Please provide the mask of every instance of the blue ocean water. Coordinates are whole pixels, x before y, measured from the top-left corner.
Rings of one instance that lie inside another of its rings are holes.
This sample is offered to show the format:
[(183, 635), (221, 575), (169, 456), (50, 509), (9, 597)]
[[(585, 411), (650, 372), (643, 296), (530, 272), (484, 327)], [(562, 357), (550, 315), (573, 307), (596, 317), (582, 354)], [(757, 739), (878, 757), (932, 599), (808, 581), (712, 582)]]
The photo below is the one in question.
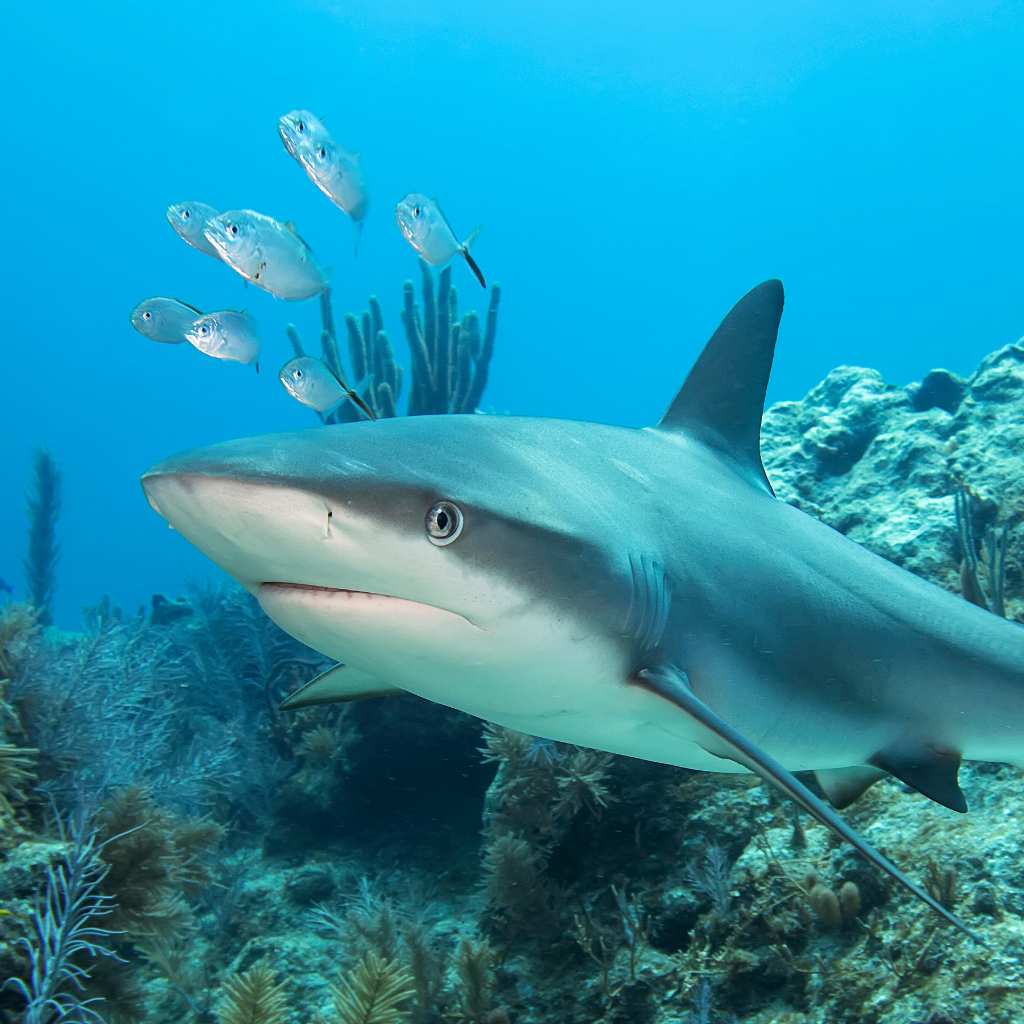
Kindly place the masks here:
[[(294, 223), (332, 270), (336, 310), (359, 310), (376, 293), (404, 362), (398, 313), (402, 281), (417, 276), (415, 257), (394, 226), (393, 203), (412, 189), (437, 196), (459, 231), (484, 226), (474, 253), (504, 292), (498, 346), (484, 409), (641, 425), (656, 420), (720, 316), (748, 286), (771, 275), (784, 278), (789, 299), (769, 399), (796, 397), (840, 362), (875, 366), (896, 383), (916, 379), (936, 364), (968, 372), (987, 351), (1022, 334), (1022, 137), (1015, 127), (1024, 77), (1024, 17), (1018, 4), (1005, 2), (632, 4), (324, 3), (262, 5), (190, 2), (165, 5), (15, 5), (6, 12), (1, 80), (9, 104), (3, 165), (5, 387), (0, 412), (6, 457), (0, 574), (20, 591), (26, 522), (23, 498), (36, 445), (49, 447), (65, 476), (56, 621), (71, 627), (102, 591), (127, 609), (211, 574), (207, 563), (149, 512), (136, 481), (144, 468), (172, 452), (225, 438), (315, 425), (280, 389), (275, 372), (287, 356), (286, 322), (313, 339), (319, 327), (317, 303), (278, 302), (177, 240), (163, 218), (167, 203), (186, 198), (261, 210)], [(130, 330), (127, 314), (140, 298), (171, 294), (204, 308), (242, 306), (257, 316), (265, 339), (264, 373), (207, 359), (191, 350), (153, 345)], [(316, 110), (339, 141), (363, 154), (373, 203), (357, 259), (351, 223), (313, 188), (279, 143), (275, 120), (294, 106)], [(454, 269), (463, 306), (485, 302), (462, 266)]]

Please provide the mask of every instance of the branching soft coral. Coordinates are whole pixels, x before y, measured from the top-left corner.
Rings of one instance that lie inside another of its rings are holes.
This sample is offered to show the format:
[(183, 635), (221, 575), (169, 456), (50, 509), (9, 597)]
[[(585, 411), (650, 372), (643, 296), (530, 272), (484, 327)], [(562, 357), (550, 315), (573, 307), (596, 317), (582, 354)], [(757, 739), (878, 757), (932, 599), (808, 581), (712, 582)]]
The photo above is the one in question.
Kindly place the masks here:
[(34, 749), (22, 748), (9, 744), (0, 744), (0, 816), (14, 816), (14, 810), (11, 801), (23, 801), (26, 797), (26, 788), (35, 780), (35, 760), (37, 753)]
[(333, 1024), (401, 1024), (408, 1018), (403, 1006), (415, 996), (411, 974), (394, 960), (386, 960), (369, 949), (353, 970), (340, 978), (332, 989), (335, 1017)]
[(83, 1024), (103, 1024), (103, 1018), (84, 994), (92, 963), (102, 958), (119, 959), (110, 947), (115, 935), (106, 925), (114, 908), (111, 899), (102, 892), (109, 869), (102, 859), (104, 846), (82, 816), (77, 816), (62, 836), (69, 845), (64, 859), (57, 867), (48, 869), (46, 890), (33, 915), (33, 935), (21, 940), (29, 955), (30, 971), (28, 979), (14, 978), (7, 982), (25, 998), (24, 1024), (52, 1024), (56, 1021), (77, 1021)]
[(247, 971), (232, 976), (224, 983), (222, 1001), (217, 1010), (218, 1024), (286, 1024), (288, 1006), (284, 986), (277, 982), (270, 968), (262, 964), (258, 964)]
[(494, 953), (486, 940), (476, 940), (464, 938), (460, 943), (456, 957), (456, 966), (460, 987), (460, 1000), (463, 1012), (468, 1019), (476, 1024), (482, 1024), (491, 1008), (494, 983)]
[(483, 865), (484, 873), (484, 893), (488, 903), (519, 929), (534, 934), (548, 932), (554, 923), (553, 900), (554, 890), (543, 874), (545, 864), (541, 853), (523, 838), (505, 833), (497, 836), (485, 849)]
[(179, 819), (157, 806), (146, 791), (139, 787), (129, 787), (111, 796), (101, 810), (98, 819), (101, 837), (121, 835), (119, 841), (104, 847), (103, 857), (110, 869), (105, 888), (117, 898), (118, 909), (111, 923), (134, 936), (166, 936), (180, 929), (190, 916), (190, 909), (182, 897), (194, 894), (210, 881), (205, 857), (220, 840), (224, 829), (208, 819)]
[(56, 526), (61, 504), (61, 478), (54, 459), (44, 450), (38, 450), (35, 455), (34, 474), (34, 488), (28, 497), (29, 544), (25, 567), (30, 599), (38, 614), (40, 622), (45, 625), (52, 621), (51, 604), (56, 586), (55, 569), (58, 556), (58, 547), (56, 539)]
[(28, 604), (12, 603), (0, 608), (0, 680), (9, 680), (15, 676), (18, 665), (30, 644), (38, 636), (39, 626), (36, 611)]
[(485, 763), (498, 763), (498, 772), (488, 792), (487, 803), (488, 824), (491, 834), (511, 832), (545, 848), (552, 846), (564, 835), (575, 815), (584, 808), (596, 816), (613, 798), (606, 779), (614, 757), (609, 754), (564, 744), (556, 744), (500, 727), (488, 725), (484, 731), (484, 746), (481, 750)]

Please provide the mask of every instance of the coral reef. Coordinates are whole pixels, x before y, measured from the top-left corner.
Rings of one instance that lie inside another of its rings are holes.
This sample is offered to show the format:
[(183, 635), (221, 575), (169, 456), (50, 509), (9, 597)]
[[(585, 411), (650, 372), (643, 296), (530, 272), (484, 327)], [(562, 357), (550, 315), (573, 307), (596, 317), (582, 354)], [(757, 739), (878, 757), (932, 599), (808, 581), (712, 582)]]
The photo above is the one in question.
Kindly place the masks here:
[[(412, 281), (404, 284), (401, 316), (411, 357), (410, 384), (406, 415), (470, 413), (477, 411), (485, 390), (496, 337), (501, 288), (492, 285), (483, 329), (477, 314), (471, 311), (459, 320), (457, 292), (451, 284), (451, 267), (445, 267), (435, 280), (429, 265), (420, 260), (422, 309), (417, 305)], [(346, 390), (353, 391), (378, 418), (398, 416), (404, 375), (395, 358), (378, 299), (371, 295), (367, 311), (358, 316), (350, 313), (344, 317), (351, 376), (346, 371), (339, 347), (329, 291), (321, 294), (321, 358)], [(355, 403), (346, 402), (325, 422), (350, 422), (362, 416)], [(296, 356), (307, 354), (297, 329), (290, 324), (286, 332)]]
[[(1016, 1024), (1024, 1014), (1024, 878), (1019, 867), (1024, 778), (1006, 765), (966, 765), (960, 775), (972, 812), (964, 817), (927, 803), (894, 780), (882, 780), (843, 813), (990, 943), (979, 947), (929, 916), (807, 816), (748, 777), (707, 775), (594, 752), (489, 726), (412, 697), (280, 714), (278, 698), (322, 669), (324, 661), (274, 628), (245, 594), (209, 589), (130, 618), (101, 600), (80, 635), (41, 629), (26, 605), (0, 610), (0, 975), (15, 979), (0, 996), (0, 1015), (28, 1020), (45, 987), (46, 936), (60, 930), (76, 864), (86, 863), (82, 926), (71, 960), (57, 999), (88, 1001), (83, 1019), (144, 1024), (355, 1022), (570, 1024), (925, 1024)], [(969, 379), (936, 370), (910, 387), (891, 387), (872, 370), (839, 367), (800, 401), (779, 403), (764, 415), (764, 459), (778, 494), (890, 559), (1009, 619), (1024, 620), (1024, 345), (990, 355)], [(485, 379), (494, 330), (456, 321), (450, 287), (433, 277), (418, 309), (408, 287), (405, 326), (413, 325), (410, 411), (470, 410), (476, 381)], [(364, 399), (384, 414), (403, 390), (378, 305), (346, 319), (347, 358)], [(479, 360), (459, 367), (464, 337), (480, 337)], [(51, 824), (50, 803), (80, 825), (65, 835)], [(335, 331), (325, 302), (326, 360), (336, 360)]]

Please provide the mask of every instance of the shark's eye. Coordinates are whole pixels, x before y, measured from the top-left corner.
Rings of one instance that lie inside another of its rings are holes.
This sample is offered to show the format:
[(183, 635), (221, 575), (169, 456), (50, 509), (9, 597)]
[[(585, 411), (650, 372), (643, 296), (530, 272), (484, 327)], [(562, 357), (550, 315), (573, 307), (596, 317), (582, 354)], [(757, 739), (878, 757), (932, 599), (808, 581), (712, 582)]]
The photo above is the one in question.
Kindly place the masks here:
[(449, 501), (440, 501), (431, 507), (426, 516), (425, 525), (428, 538), (432, 543), (438, 546), (444, 546), (452, 543), (459, 537), (463, 528), (463, 515), (459, 507)]

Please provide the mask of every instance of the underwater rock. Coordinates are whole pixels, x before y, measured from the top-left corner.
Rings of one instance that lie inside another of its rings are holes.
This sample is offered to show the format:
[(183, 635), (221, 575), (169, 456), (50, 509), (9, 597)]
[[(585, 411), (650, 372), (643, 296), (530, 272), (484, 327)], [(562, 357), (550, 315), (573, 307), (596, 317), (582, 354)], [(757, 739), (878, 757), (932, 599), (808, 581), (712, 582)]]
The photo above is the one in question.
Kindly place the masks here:
[(194, 609), (186, 598), (180, 597), (170, 601), (161, 594), (153, 594), (151, 601), (150, 624), (159, 626), (171, 624), (194, 614)]
[[(960, 591), (953, 495), (965, 483), (985, 507), (990, 502), (1000, 520), (1011, 523), (1024, 514), (1024, 476), (1019, 463), (1024, 448), (1024, 347), (1011, 344), (987, 357), (972, 376), (962, 379), (944, 370), (931, 371), (919, 384), (900, 389), (885, 383), (876, 371), (845, 366), (833, 371), (801, 400), (780, 403), (766, 410), (762, 431), (762, 457), (777, 494), (886, 558), (953, 591)], [(1024, 531), (1010, 529), (1006, 591), (1012, 595), (1019, 589), (1020, 565), (1024, 563)], [(1010, 615), (1020, 606), (1011, 601)]]
[(936, 369), (927, 374), (919, 384), (911, 385), (908, 389), (914, 409), (921, 412), (934, 408), (939, 408), (949, 413), (956, 413), (967, 387), (963, 380), (950, 372), (942, 369)]
[(301, 906), (310, 906), (316, 903), (326, 902), (334, 895), (336, 884), (334, 876), (324, 867), (311, 865), (290, 876), (286, 883), (286, 893), (292, 901)]

